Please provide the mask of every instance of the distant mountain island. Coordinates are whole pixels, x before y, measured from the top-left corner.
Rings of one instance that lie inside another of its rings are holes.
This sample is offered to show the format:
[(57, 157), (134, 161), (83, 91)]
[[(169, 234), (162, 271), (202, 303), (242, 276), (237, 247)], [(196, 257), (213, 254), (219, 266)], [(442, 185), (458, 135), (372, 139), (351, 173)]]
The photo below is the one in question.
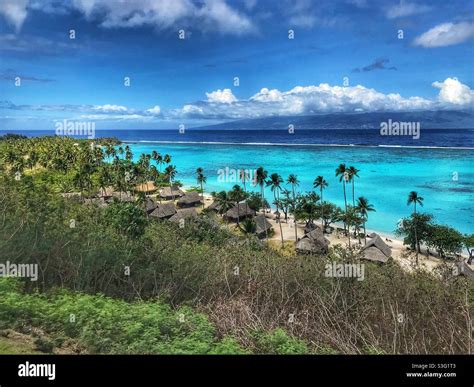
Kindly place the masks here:
[(474, 113), (471, 111), (419, 111), (415, 112), (383, 112), (361, 113), (338, 113), (315, 115), (293, 116), (277, 116), (249, 119), (236, 120), (218, 124), (196, 127), (192, 129), (216, 129), (238, 130), (249, 129), (288, 129), (289, 125), (293, 125), (295, 129), (380, 129), (381, 122), (395, 121), (400, 122), (420, 122), (420, 127), (426, 129), (469, 129), (474, 128)]

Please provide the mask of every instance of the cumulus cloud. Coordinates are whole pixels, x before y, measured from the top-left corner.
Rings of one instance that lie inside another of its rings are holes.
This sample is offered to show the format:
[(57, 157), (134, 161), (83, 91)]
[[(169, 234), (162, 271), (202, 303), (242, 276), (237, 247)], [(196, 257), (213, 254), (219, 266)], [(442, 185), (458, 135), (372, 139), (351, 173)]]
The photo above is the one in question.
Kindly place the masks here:
[(205, 29), (217, 30), (223, 33), (240, 35), (254, 30), (254, 26), (248, 17), (229, 5), (223, 0), (138, 0), (126, 2), (121, 2), (119, 7), (115, 2), (108, 0), (73, 0), (73, 6), (80, 11), (90, 20), (98, 19), (103, 27), (110, 28), (123, 28), (128, 27), (151, 26), (160, 29), (167, 29), (173, 26), (186, 27), (201, 26)]
[(160, 106), (156, 105), (154, 107), (146, 110), (146, 112), (152, 115), (159, 115), (161, 114), (161, 110)]
[(456, 78), (448, 78), (442, 82), (435, 81), (432, 86), (440, 89), (439, 95), (439, 99), (442, 103), (447, 104), (466, 106), (470, 106), (474, 105), (474, 91), (470, 89), (467, 85), (463, 84)]
[(414, 45), (430, 48), (433, 47), (439, 47), (455, 45), (474, 38), (474, 22), (461, 22), (457, 23), (444, 23), (436, 26), (414, 39)]
[(97, 105), (92, 108), (92, 110), (97, 111), (104, 113), (119, 113), (117, 112), (124, 113), (129, 112), (129, 110), (127, 107), (119, 105), (106, 104), (104, 105)]
[(386, 9), (386, 14), (387, 18), (392, 19), (400, 18), (418, 14), (430, 11), (432, 9), (429, 6), (415, 3), (412, 3), (401, 0), (401, 2)]
[(220, 103), (229, 104), (237, 101), (237, 98), (235, 97), (230, 89), (224, 89), (222, 90), (218, 89), (218, 90), (208, 93), (206, 93), (207, 99), (208, 97), (208, 102), (213, 103)]
[(14, 26), (18, 32), (23, 24), (23, 23), (27, 16), (27, 7), (29, 0), (2, 0), (0, 3), (0, 13), (4, 16), (6, 20)]
[(298, 86), (286, 91), (275, 89), (263, 88), (247, 99), (237, 99), (228, 88), (206, 93), (207, 99), (193, 103), (185, 104), (182, 108), (163, 110), (158, 105), (142, 110), (114, 104), (94, 105), (16, 105), (9, 101), (0, 101), (0, 109), (10, 110), (62, 112), (76, 112), (80, 119), (121, 121), (154, 122), (161, 120), (182, 120), (186, 119), (207, 120), (226, 120), (277, 116), (310, 115), (328, 113), (375, 112), (404, 112), (430, 110), (444, 110), (448, 109), (465, 110), (474, 108), (474, 91), (455, 78), (448, 78), (443, 81), (436, 81), (431, 85), (440, 91), (435, 99), (429, 99), (417, 96), (404, 97), (397, 93), (385, 93), (359, 85), (351, 87), (332, 86), (324, 82), (318, 85)]
[(235, 100), (229, 89), (227, 94), (233, 97), (228, 99), (222, 97), (224, 91), (220, 90), (206, 94), (209, 100), (186, 105), (182, 108), (168, 111), (167, 115), (171, 118), (237, 119), (273, 116), (300, 115), (306, 115), (326, 113), (372, 112), (389, 111), (415, 111), (437, 109), (457, 108), (462, 109), (472, 108), (473, 102), (473, 92), (468, 86), (461, 83), (456, 78), (448, 78), (442, 82), (434, 82), (433, 86), (440, 89), (438, 99), (427, 99), (419, 96), (403, 97), (397, 93), (384, 94), (376, 90), (359, 85), (351, 87), (332, 86), (326, 83), (318, 85), (299, 86), (287, 91), (264, 88), (246, 100)]

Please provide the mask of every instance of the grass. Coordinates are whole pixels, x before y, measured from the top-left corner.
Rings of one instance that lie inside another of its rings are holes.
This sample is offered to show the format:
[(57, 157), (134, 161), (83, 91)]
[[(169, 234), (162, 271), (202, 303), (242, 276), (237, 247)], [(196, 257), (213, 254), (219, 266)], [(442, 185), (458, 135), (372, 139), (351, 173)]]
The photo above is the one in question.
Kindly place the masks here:
[(34, 344), (32, 344), (5, 337), (0, 337), (0, 355), (4, 355), (6, 354), (10, 355), (31, 354), (41, 354), (35, 348)]

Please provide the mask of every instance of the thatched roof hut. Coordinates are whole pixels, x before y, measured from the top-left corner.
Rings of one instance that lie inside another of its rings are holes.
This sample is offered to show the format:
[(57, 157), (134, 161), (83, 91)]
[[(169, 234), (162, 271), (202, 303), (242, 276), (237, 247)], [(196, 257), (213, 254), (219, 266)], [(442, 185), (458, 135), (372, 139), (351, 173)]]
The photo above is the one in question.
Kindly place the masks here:
[(109, 187), (101, 188), (100, 187), (99, 193), (98, 191), (97, 197), (102, 198), (110, 198), (112, 197), (114, 193), (114, 188), (111, 186), (107, 186)]
[(304, 254), (327, 254), (329, 250), (329, 240), (325, 238), (323, 233), (318, 227), (303, 236), (296, 244), (296, 249), (297, 253)]
[(198, 216), (198, 214), (195, 208), (184, 208), (186, 209), (181, 209), (176, 212), (169, 220), (173, 222), (179, 223), (181, 219), (191, 219)]
[(156, 205), (155, 201), (150, 198), (146, 198), (145, 207), (147, 213), (149, 214), (154, 211), (157, 205)]
[(227, 220), (236, 222), (237, 220), (241, 220), (247, 218), (251, 218), (255, 216), (256, 212), (248, 206), (246, 202), (242, 202), (237, 205), (236, 205), (227, 211), (224, 215), (224, 216)]
[(178, 198), (182, 196), (183, 196), (184, 192), (177, 186), (173, 186), (172, 188), (170, 187), (164, 187), (160, 192), (160, 197), (166, 200), (170, 200)]
[(272, 224), (268, 221), (264, 215), (259, 215), (255, 217), (256, 229), (256, 235), (261, 238), (266, 236), (266, 234), (272, 230)]
[(468, 264), (464, 259), (463, 261), (459, 263), (459, 274), (471, 279), (474, 279), (474, 271), (472, 266)]
[(220, 212), (220, 211), (222, 207), (219, 201), (215, 200), (206, 208), (213, 211)]
[(114, 192), (112, 196), (122, 202), (135, 202), (135, 197), (131, 194), (132, 193), (128, 191), (126, 192)]
[(145, 183), (139, 184), (135, 186), (135, 191), (140, 192), (144, 192), (145, 194), (149, 194), (154, 192), (158, 189), (153, 181), (148, 181)]
[(177, 213), (176, 209), (173, 203), (169, 202), (170, 203), (162, 203), (157, 205), (155, 209), (151, 212), (150, 217), (156, 218), (159, 219), (167, 219), (171, 217)]
[(196, 205), (198, 205), (202, 203), (201, 199), (201, 195), (198, 192), (194, 191), (189, 191), (191, 192), (187, 192), (177, 201), (177, 205), (180, 207), (192, 207)]
[(83, 197), (81, 192), (69, 192), (67, 193), (62, 193), (61, 195), (63, 198), (76, 200), (77, 201), (82, 201)]
[(376, 235), (375, 237), (368, 241), (362, 250), (362, 259), (369, 260), (375, 262), (386, 263), (391, 257), (391, 248), (383, 241), (379, 235)]

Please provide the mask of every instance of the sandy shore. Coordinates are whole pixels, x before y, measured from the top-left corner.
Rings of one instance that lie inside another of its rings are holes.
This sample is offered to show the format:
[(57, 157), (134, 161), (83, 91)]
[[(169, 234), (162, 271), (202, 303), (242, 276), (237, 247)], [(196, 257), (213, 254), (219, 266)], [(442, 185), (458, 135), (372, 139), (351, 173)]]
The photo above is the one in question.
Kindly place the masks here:
[[(392, 235), (374, 230), (367, 229), (368, 234), (374, 232), (378, 234), (392, 250), (392, 257), (405, 269), (411, 271), (415, 267), (416, 257), (415, 253), (408, 250), (404, 244), (402, 239), (396, 238)], [(441, 264), (445, 261), (433, 254), (428, 255), (426, 251), (422, 247), (422, 252), (419, 256), (419, 266), (423, 267), (431, 271)], [(284, 242), (295, 242), (295, 228), (293, 218), (290, 214), (286, 222), (283, 218), (281, 223), (283, 235)], [(325, 234), (325, 236), (330, 242), (330, 246), (334, 246), (339, 245), (343, 247), (348, 247), (348, 239), (342, 232), (338, 232), (335, 224), (335, 230), (330, 234)], [(267, 210), (266, 217), (271, 224), (275, 232), (270, 240), (274, 242), (281, 242), (280, 228), (273, 213)], [(206, 208), (212, 204), (213, 200), (212, 196), (208, 193), (204, 193), (204, 207)], [(304, 235), (304, 222), (297, 222), (297, 235), (299, 239)], [(364, 247), (364, 241), (362, 238), (360, 244), (356, 238), (351, 238), (351, 246), (355, 246)], [(258, 213), (263, 214), (263, 210)]]

